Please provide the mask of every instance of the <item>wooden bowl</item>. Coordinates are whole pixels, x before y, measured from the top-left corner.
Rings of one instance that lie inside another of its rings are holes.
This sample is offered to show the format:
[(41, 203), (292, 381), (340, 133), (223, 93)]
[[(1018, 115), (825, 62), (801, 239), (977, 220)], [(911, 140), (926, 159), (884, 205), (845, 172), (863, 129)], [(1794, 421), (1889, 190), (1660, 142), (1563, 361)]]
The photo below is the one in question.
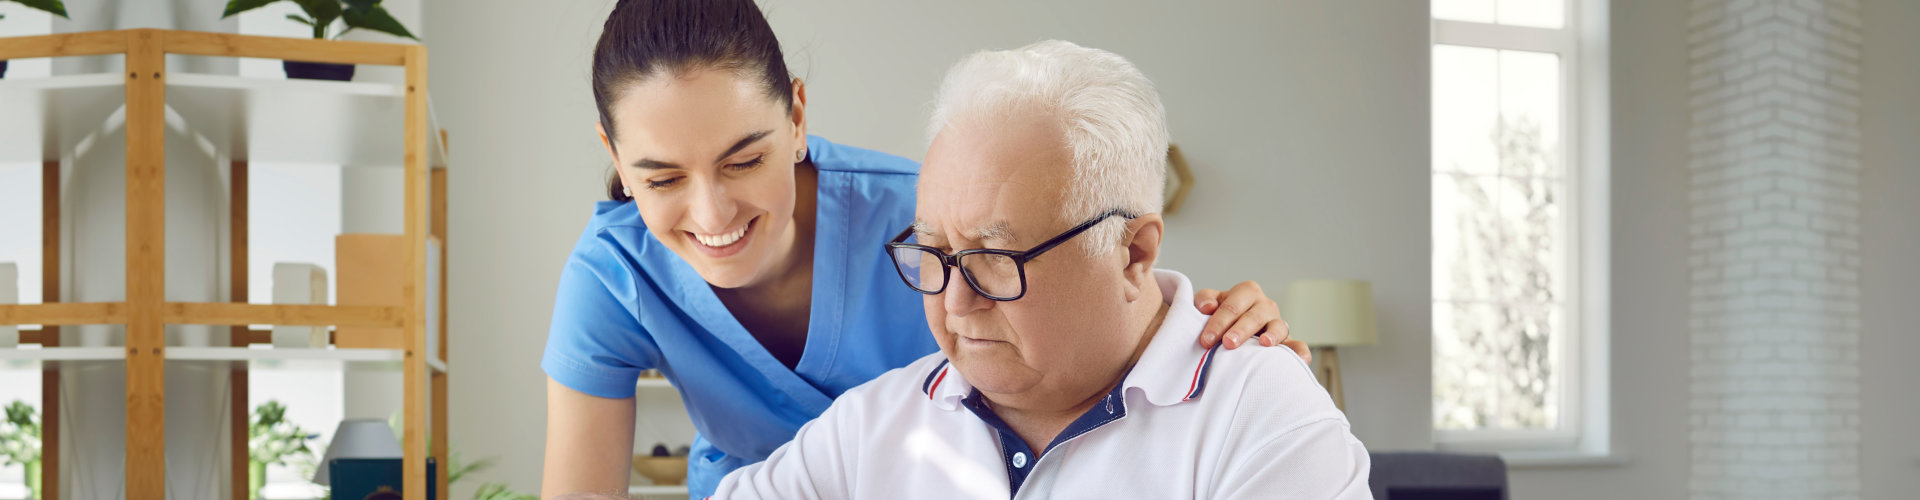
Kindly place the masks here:
[(678, 485), (683, 483), (687, 474), (688, 458), (684, 456), (674, 457), (657, 457), (642, 455), (633, 456), (632, 467), (634, 472), (649, 479), (656, 485)]

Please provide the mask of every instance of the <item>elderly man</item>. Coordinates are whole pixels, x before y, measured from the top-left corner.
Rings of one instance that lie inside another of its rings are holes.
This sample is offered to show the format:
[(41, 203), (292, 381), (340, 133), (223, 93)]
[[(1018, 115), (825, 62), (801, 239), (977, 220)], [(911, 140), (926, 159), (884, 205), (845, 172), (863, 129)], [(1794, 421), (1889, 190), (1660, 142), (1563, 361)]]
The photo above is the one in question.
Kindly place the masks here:
[(726, 476), (714, 498), (1367, 498), (1368, 454), (1301, 360), (1285, 349), (1210, 351), (1191, 341), (1208, 318), (1194, 308), (1189, 280), (1177, 272), (1154, 269), (1165, 227), (1159, 215), (1167, 137), (1163, 107), (1151, 83), (1125, 59), (1107, 52), (1051, 40), (1015, 50), (973, 54), (954, 66), (941, 87), (929, 131), (934, 135), (919, 182), (916, 223), (887, 246), (906, 285), (926, 294), (924, 310), (941, 351), (849, 391), (766, 460)]

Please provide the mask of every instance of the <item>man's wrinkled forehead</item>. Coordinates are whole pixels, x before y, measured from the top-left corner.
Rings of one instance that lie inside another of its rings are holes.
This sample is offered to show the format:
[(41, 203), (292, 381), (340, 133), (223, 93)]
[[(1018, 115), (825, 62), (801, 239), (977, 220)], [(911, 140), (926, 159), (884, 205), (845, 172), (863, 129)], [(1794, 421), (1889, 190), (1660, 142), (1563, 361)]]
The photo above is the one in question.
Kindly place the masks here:
[(916, 219), (912, 226), (914, 234), (923, 241), (943, 241), (956, 236), (961, 239), (968, 241), (993, 242), (1010, 242), (1014, 240), (1010, 224), (1004, 219), (995, 220), (970, 227), (962, 228), (957, 234), (941, 228), (925, 219)]

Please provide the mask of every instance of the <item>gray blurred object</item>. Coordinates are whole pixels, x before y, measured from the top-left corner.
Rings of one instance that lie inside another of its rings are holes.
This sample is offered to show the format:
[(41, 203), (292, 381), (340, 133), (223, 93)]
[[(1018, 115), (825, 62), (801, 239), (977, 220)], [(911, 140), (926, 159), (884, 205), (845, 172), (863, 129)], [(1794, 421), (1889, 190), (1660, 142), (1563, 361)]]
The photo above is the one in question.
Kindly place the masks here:
[[(1417, 490), (1427, 494), (1434, 491), (1457, 490), (1462, 492), (1496, 490), (1500, 499), (1509, 498), (1507, 470), (1503, 460), (1495, 455), (1476, 455), (1421, 452), (1391, 452), (1387, 453), (1371, 453), (1371, 473), (1369, 485), (1375, 500), (1396, 500), (1390, 493), (1394, 489)], [(1437, 498), (1437, 495), (1425, 494), (1419, 498)]]
[(335, 458), (403, 458), (403, 451), (395, 434), (386, 421), (381, 419), (347, 419), (339, 424), (313, 478), (313, 482), (325, 486), (330, 484), (330, 474), (329, 465)]

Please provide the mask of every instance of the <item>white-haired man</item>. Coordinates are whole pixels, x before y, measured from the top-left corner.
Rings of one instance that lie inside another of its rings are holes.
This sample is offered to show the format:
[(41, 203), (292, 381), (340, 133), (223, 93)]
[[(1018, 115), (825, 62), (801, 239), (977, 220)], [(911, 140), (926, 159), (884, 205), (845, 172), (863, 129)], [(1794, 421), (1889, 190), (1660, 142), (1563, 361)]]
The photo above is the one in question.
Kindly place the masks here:
[(933, 136), (919, 183), (915, 224), (886, 246), (907, 285), (925, 294), (925, 311), (940, 352), (853, 389), (765, 461), (728, 474), (713, 498), (1368, 498), (1368, 454), (1300, 359), (1286, 350), (1206, 351), (1190, 340), (1208, 318), (1192, 307), (1192, 285), (1179, 273), (1153, 269), (1165, 227), (1159, 215), (1167, 137), (1163, 107), (1152, 84), (1125, 59), (1107, 52), (1051, 40), (1014, 50), (976, 53), (957, 63), (941, 86), (929, 132)]

